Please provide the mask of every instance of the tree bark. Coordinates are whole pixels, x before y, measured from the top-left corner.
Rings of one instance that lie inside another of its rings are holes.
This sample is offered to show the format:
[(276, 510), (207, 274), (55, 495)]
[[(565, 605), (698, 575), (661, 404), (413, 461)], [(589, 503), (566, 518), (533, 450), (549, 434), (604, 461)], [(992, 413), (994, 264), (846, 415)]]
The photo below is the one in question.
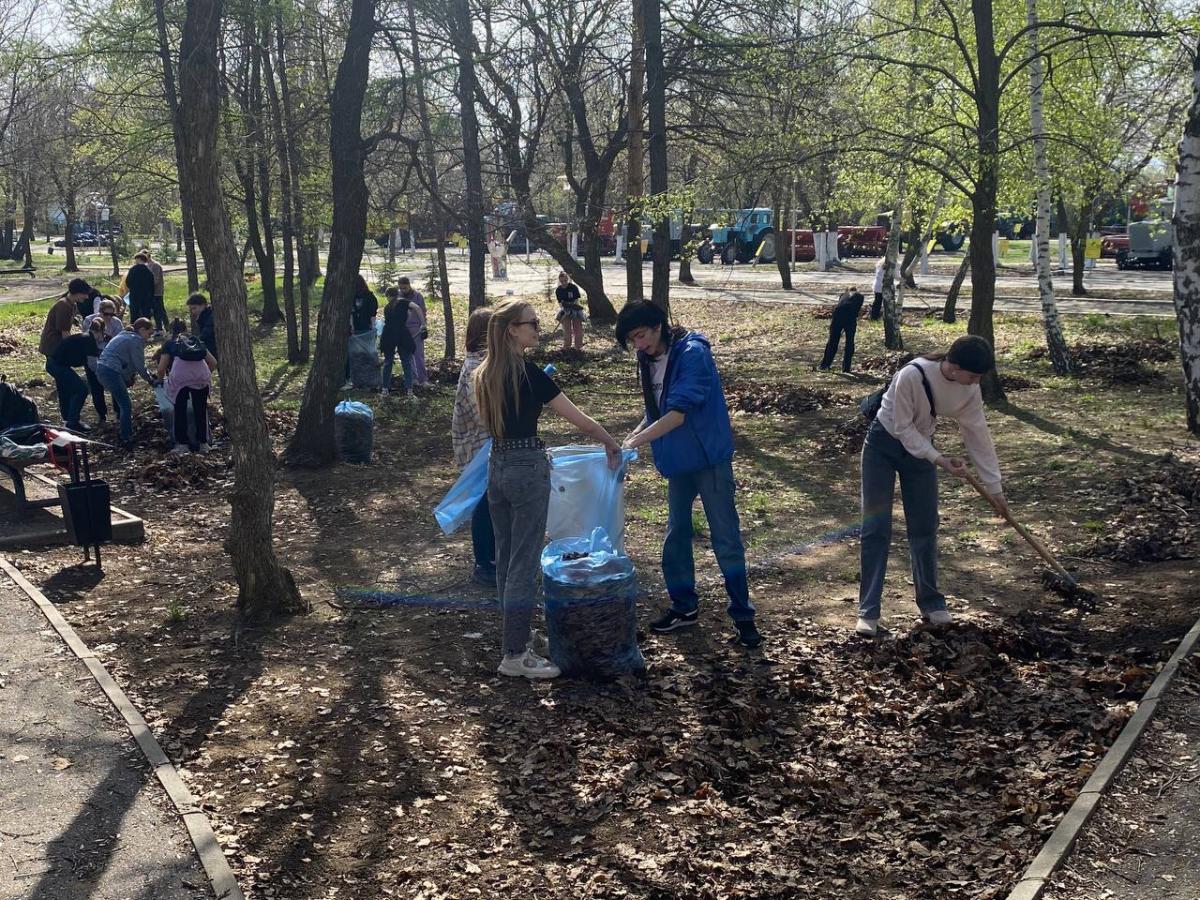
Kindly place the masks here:
[[(977, 121), (977, 174), (972, 202), (972, 229), (970, 242), (972, 297), (968, 334), (984, 337), (994, 347), (994, 314), (996, 269), (991, 240), (994, 231), (999, 178), (1000, 102), (1000, 69), (995, 44), (992, 0), (971, 0), (977, 60), (977, 87), (975, 94)], [(991, 402), (1002, 401), (1005, 397), (994, 368), (980, 383), (984, 400)]]
[(1072, 260), (1072, 294), (1076, 296), (1085, 296), (1088, 292), (1084, 283), (1086, 260), (1086, 241), (1092, 226), (1092, 208), (1090, 203), (1085, 201), (1081, 205), (1072, 230), (1070, 243)]
[(627, 201), (629, 212), (626, 225), (627, 239), (626, 256), (627, 300), (631, 302), (644, 300), (642, 272), (641, 233), (641, 206), (643, 194), (643, 169), (644, 161), (643, 138), (643, 99), (645, 68), (645, 29), (644, 4), (650, 0), (633, 0), (632, 42), (628, 112)]
[[(296, 362), (307, 362), (310, 355), (310, 318), (311, 290), (318, 276), (318, 254), (315, 235), (310, 244), (306, 231), (304, 198), (301, 189), (302, 154), (300, 141), (288, 141), (285, 156), (280, 159), (281, 169), (285, 164), (289, 171), (289, 177), (292, 232), (298, 255), (300, 298), (299, 346), (296, 357)], [(275, 9), (275, 42), (276, 62), (273, 73), (278, 79), (282, 115), (287, 134), (295, 134), (297, 129), (287, 68), (286, 43), (284, 34), (282, 8), (278, 4)], [(270, 55), (268, 50), (264, 55), (264, 62), (270, 67)]]
[(1192, 60), (1192, 96), (1179, 147), (1173, 220), (1175, 247), (1173, 286), (1186, 395), (1186, 426), (1192, 434), (1200, 435), (1200, 40)]
[(1034, 149), (1034, 170), (1036, 189), (1036, 228), (1035, 232), (1036, 266), (1046, 340), (1052, 366), (1056, 374), (1065, 375), (1070, 371), (1070, 362), (1057, 308), (1053, 286), (1049, 245), (1050, 183), (1043, 110), (1044, 90), (1044, 63), (1039, 50), (1038, 18), (1036, 0), (1027, 0), (1027, 24), (1029, 28), (1030, 64), (1030, 115)]
[(458, 60), (459, 73), (457, 90), (463, 145), (463, 161), (466, 191), (465, 230), (468, 243), (469, 265), (469, 311), (487, 305), (485, 273), (487, 251), (484, 227), (484, 201), (478, 120), (476, 112), (476, 95), (478, 84), (474, 58), (473, 24), (468, 0), (450, 0), (450, 11), (452, 39)]
[[(663, 54), (660, 0), (640, 0), (643, 13), (648, 116), (649, 120), (649, 160), (651, 193), (661, 205), (668, 192), (668, 162), (666, 136), (666, 75)], [(665, 207), (656, 223), (653, 234), (654, 248), (651, 295), (654, 302), (670, 314), (671, 212)]]
[[(436, 164), (434, 141), (428, 111), (425, 87), (425, 69), (417, 32), (414, 0), (407, 0), (407, 8), (412, 56), (413, 71), (416, 87), (417, 111), (422, 133), (422, 149), (431, 199), (431, 208), (435, 217), (436, 253), (436, 262), (442, 300), (445, 326), (445, 341), (444, 358), (451, 361), (456, 355), (453, 309), (445, 250), (446, 230), (445, 216), (440, 206), (441, 196), (439, 177)], [(413, 224), (410, 217), (409, 226)]]
[(896, 303), (895, 278), (908, 178), (907, 164), (902, 164), (897, 182), (896, 193), (897, 199), (891, 219), (888, 240), (886, 247), (882, 286), (884, 338), (885, 347), (892, 350), (902, 350), (904, 346), (901, 330), (901, 311)]
[[(275, 151), (279, 164), (283, 258), (283, 280), (284, 314), (288, 361), (296, 365), (305, 359), (301, 352), (296, 313), (296, 287), (295, 283), (296, 251), (295, 243), (296, 233), (293, 204), (294, 191), (293, 172), (290, 160), (292, 152), (287, 137), (282, 106), (276, 84), (275, 68), (271, 63), (269, 49), (269, 34), (263, 33), (263, 46), (258, 52), (262, 62), (269, 106), (271, 111)], [(279, 70), (283, 69), (284, 61), (280, 56)]]
[(368, 207), (368, 195), (364, 172), (365, 145), (361, 133), (362, 114), (369, 73), (370, 50), (375, 30), (375, 0), (353, 0), (344, 53), (338, 67), (331, 98), (330, 139), (333, 209), (329, 257), (316, 337), (316, 350), (305, 388), (296, 430), (286, 452), (290, 464), (320, 466), (332, 463), (337, 458), (333, 425), (337, 391), (342, 382), (347, 355), (347, 337), (356, 277), (359, 273), (363, 253)]
[[(275, 258), (274, 227), (272, 222), (271, 181), (270, 163), (266, 148), (265, 127), (262, 92), (263, 65), (266, 59), (266, 50), (260, 46), (254, 49), (248, 106), (251, 111), (251, 133), (253, 137), (254, 156), (257, 161), (261, 228), (262, 256), (258, 258), (263, 301), (261, 321), (264, 325), (271, 325), (283, 320), (284, 316), (279, 306), (275, 278)], [(284, 226), (285, 232), (291, 227), (286, 209), (284, 215)], [(270, 34), (264, 26), (264, 40)], [(282, 156), (280, 162), (281, 171), (284, 166)]]
[(775, 245), (775, 262), (780, 276), (783, 289), (792, 291), (793, 287), (790, 257), (790, 246), (785, 249), (785, 245), (791, 236), (788, 226), (791, 217), (790, 202), (790, 193), (780, 190), (775, 193), (773, 208), (773, 214)]
[[(181, 123), (179, 96), (177, 91), (165, 16), (165, 0), (154, 0), (158, 47), (163, 70), (163, 86), (173, 127), (175, 156), (178, 171), (183, 171), (183, 139)], [(191, 201), (184, 196), (185, 192), (181, 186), (180, 195), (182, 218), (182, 231), (189, 292), (199, 291), (199, 280), (193, 226), (194, 217), (191, 208)]]
[(303, 611), (307, 608), (289, 571), (277, 561), (272, 540), (275, 464), (257, 381), (249, 327), (245, 286), (221, 188), (220, 161), (217, 151), (221, 97), (217, 58), (223, 0), (188, 0), (181, 45), (179, 143), (183, 164), (180, 173), (181, 190), (193, 203), (196, 229), (204, 254), (213, 303), (214, 322), (221, 350), (221, 394), (230, 435), (234, 469), (230, 524), (225, 544), (239, 586), (238, 607), (247, 618), (257, 620), (279, 613)]
[(945, 323), (952, 324), (956, 322), (956, 308), (961, 286), (971, 265), (971, 258), (969, 254), (964, 254), (962, 261), (954, 277), (945, 302), (942, 318)]
[(76, 208), (73, 200), (68, 200), (64, 203), (65, 251), (65, 259), (64, 272), (74, 273), (79, 271), (75, 253), (75, 240)]

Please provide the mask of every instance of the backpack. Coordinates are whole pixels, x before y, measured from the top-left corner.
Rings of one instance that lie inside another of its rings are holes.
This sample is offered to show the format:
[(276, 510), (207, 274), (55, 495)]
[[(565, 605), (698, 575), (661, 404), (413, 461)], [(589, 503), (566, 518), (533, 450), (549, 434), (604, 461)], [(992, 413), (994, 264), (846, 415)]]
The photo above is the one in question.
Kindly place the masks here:
[(20, 392), (16, 387), (4, 380), (0, 379), (0, 430), (38, 422), (38, 411), (35, 403)]
[(201, 361), (205, 359), (208, 351), (204, 344), (192, 335), (182, 335), (174, 341), (176, 351), (173, 355), (180, 359), (188, 361)]
[(859, 411), (868, 422), (873, 421), (881, 408), (884, 395), (901, 371), (908, 366), (915, 366), (921, 376), (922, 384), (930, 406), (931, 415), (936, 419), (936, 411), (931, 388), (923, 370), (915, 360), (898, 370), (889, 383), (863, 398), (859, 401)]

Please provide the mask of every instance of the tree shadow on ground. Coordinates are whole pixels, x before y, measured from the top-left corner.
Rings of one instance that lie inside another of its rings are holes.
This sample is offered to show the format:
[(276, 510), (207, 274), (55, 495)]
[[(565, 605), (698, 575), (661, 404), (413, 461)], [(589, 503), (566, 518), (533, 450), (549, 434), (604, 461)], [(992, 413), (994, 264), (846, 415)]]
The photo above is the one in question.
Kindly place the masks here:
[(1098, 436), (1069, 426), (1065, 426), (1049, 420), (1028, 409), (1020, 407), (1009, 401), (991, 407), (996, 411), (1014, 418), (1043, 432), (1061, 437), (1068, 437), (1081, 444), (1133, 460), (1145, 463), (1154, 462), (1158, 457), (1154, 454), (1116, 443), (1103, 436)]
[(93, 563), (80, 563), (75, 565), (64, 567), (44, 581), (41, 586), (42, 592), (55, 603), (73, 603), (82, 600), (103, 581), (105, 573)]

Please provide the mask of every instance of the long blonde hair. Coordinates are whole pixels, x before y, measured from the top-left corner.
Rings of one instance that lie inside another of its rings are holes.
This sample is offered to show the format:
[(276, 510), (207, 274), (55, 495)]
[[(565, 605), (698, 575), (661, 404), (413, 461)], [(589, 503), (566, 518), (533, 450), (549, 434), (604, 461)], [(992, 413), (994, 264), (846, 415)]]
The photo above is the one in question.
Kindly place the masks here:
[(486, 357), (473, 375), (477, 403), (483, 422), (492, 436), (497, 439), (504, 438), (504, 410), (511, 401), (513, 412), (519, 412), (519, 394), (522, 381), (525, 377), (525, 363), (523, 350), (509, 332), (509, 326), (533, 315), (533, 307), (524, 300), (511, 299), (503, 302), (495, 308), (488, 323)]

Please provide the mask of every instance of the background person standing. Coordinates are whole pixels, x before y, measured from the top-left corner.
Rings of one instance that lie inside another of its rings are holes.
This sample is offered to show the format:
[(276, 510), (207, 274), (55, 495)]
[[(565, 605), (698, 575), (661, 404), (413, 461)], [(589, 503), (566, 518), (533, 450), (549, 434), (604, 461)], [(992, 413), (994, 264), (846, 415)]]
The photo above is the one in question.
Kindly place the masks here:
[(153, 315), (155, 284), (154, 276), (148, 265), (148, 255), (143, 251), (139, 251), (134, 257), (134, 262), (125, 275), (124, 283), (129, 296), (129, 313), (132, 320), (151, 319)]
[(155, 326), (155, 332), (154, 337), (162, 337), (168, 325), (168, 319), (165, 308), (164, 298), (165, 294), (163, 269), (159, 263), (153, 259), (149, 248), (142, 248), (147, 260), (146, 264), (154, 277), (154, 290), (152, 300), (152, 309)]
[(850, 373), (855, 346), (855, 338), (858, 320), (864, 301), (863, 295), (855, 287), (851, 287), (841, 295), (834, 309), (831, 321), (829, 337), (819, 369), (827, 370), (831, 367), (841, 336), (845, 334), (842, 371)]

